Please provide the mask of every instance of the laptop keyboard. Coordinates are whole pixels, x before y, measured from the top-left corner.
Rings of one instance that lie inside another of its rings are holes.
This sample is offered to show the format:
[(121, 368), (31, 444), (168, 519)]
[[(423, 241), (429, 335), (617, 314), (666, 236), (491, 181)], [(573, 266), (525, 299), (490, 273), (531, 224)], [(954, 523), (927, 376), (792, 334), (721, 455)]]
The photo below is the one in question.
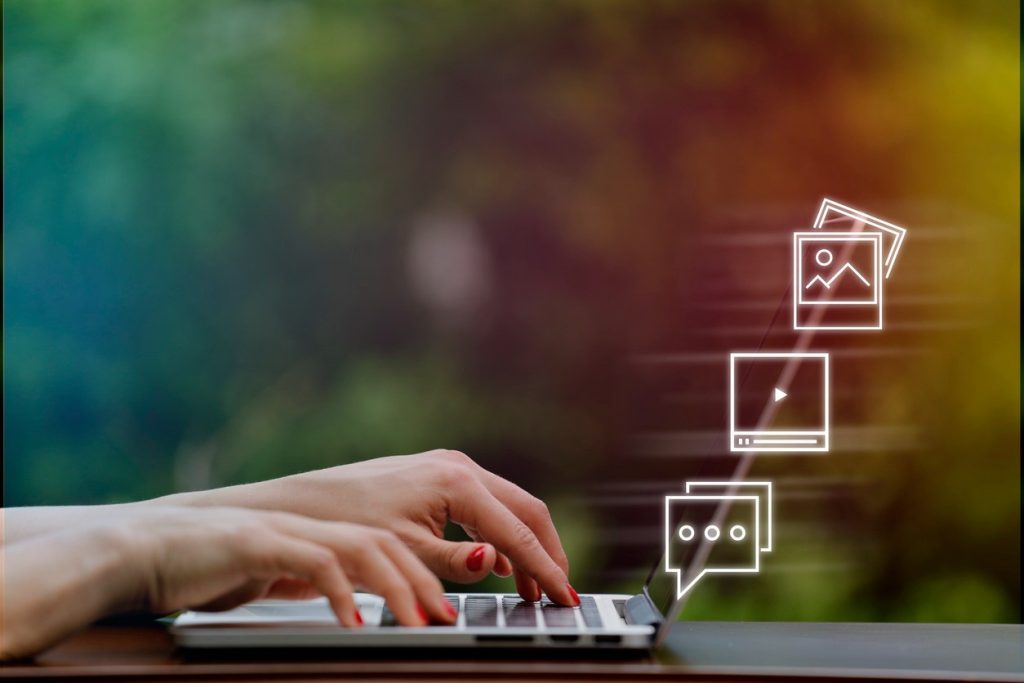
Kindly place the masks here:
[[(576, 609), (559, 605), (545, 598), (538, 603), (527, 602), (516, 596), (474, 595), (467, 595), (463, 610), (466, 627), (498, 627), (499, 604), (504, 617), (505, 625), (509, 627), (524, 627), (577, 628)], [(579, 611), (585, 628), (603, 629), (603, 622), (594, 597), (583, 595)], [(388, 607), (384, 606), (380, 626), (398, 626), (395, 616)], [(446, 598), (455, 609), (459, 611), (459, 595), (447, 594)]]

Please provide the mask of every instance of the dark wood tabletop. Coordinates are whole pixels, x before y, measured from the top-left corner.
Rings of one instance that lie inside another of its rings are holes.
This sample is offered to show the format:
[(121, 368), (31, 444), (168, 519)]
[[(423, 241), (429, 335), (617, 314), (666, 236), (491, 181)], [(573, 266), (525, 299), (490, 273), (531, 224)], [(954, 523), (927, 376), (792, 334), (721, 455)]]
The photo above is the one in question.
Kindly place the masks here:
[(5, 679), (57, 679), (193, 681), (209, 680), (308, 681), (340, 680), (437, 679), (468, 681), (529, 680), (537, 682), (557, 680), (633, 680), (643, 678), (681, 678), (691, 680), (851, 680), (957, 680), (1024, 681), (1024, 627), (1011, 625), (869, 624), (679, 622), (665, 647), (656, 652), (613, 658), (577, 653), (541, 657), (537, 653), (461, 651), (455, 652), (375, 651), (300, 653), (214, 653), (198, 656), (176, 649), (162, 624), (94, 626), (30, 661), (5, 664), (0, 673)]

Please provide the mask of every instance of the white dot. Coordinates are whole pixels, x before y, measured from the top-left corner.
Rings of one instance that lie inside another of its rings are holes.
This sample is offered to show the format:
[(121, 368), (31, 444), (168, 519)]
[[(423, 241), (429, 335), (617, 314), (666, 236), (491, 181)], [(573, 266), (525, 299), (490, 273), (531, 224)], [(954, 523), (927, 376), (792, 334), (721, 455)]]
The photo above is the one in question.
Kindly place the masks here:
[(742, 525), (736, 524), (731, 527), (729, 533), (731, 539), (735, 541), (742, 541), (746, 536), (746, 530)]
[(716, 525), (712, 524), (706, 527), (704, 531), (705, 538), (709, 541), (715, 541), (719, 538), (720, 534), (720, 529)]
[(694, 538), (695, 534), (695, 530), (692, 526), (687, 524), (680, 527), (677, 533), (680, 539), (686, 542), (690, 541)]
[(819, 266), (825, 267), (830, 265), (835, 257), (829, 249), (819, 249), (815, 255), (815, 260)]

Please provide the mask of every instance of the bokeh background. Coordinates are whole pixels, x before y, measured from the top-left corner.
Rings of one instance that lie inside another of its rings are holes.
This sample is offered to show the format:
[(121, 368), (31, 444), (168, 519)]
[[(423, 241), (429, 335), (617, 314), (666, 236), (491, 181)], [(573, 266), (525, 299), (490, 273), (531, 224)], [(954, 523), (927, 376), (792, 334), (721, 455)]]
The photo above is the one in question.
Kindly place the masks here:
[(814, 346), (833, 353), (835, 436), (829, 455), (760, 458), (754, 472), (777, 482), (777, 548), (757, 578), (707, 580), (695, 593), (684, 618), (843, 620), (1017, 621), (1020, 617), (1019, 108), (1019, 15), (1011, 0), (570, 1), (6, 0), (4, 14), (4, 500), (6, 505), (112, 502), (269, 477), (388, 454), (456, 447), (549, 500), (569, 550), (577, 587), (630, 590), (658, 550), (661, 496), (696, 471), (730, 471), (724, 416), (727, 351), (757, 346), (787, 288), (790, 231), (808, 226), (823, 196), (831, 196), (909, 228), (907, 243), (888, 288), (885, 333), (820, 337)]

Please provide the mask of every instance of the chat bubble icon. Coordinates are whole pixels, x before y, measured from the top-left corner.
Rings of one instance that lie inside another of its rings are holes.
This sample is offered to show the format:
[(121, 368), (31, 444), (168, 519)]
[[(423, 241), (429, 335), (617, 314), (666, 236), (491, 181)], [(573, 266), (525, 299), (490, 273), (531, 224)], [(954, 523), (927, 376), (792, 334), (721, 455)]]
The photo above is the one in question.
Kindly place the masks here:
[(676, 575), (676, 596), (678, 600), (688, 593), (705, 575), (720, 574), (751, 574), (759, 572), (761, 547), (760, 509), (761, 497), (752, 495), (700, 494), (665, 496), (665, 571)]
[(773, 547), (773, 483), (769, 481), (734, 481), (730, 480), (722, 481), (698, 480), (685, 482), (684, 494), (703, 493), (707, 494), (716, 493), (728, 494), (732, 493), (755, 494), (761, 498), (759, 522), (761, 533), (761, 542), (760, 551), (765, 552), (771, 552)]

